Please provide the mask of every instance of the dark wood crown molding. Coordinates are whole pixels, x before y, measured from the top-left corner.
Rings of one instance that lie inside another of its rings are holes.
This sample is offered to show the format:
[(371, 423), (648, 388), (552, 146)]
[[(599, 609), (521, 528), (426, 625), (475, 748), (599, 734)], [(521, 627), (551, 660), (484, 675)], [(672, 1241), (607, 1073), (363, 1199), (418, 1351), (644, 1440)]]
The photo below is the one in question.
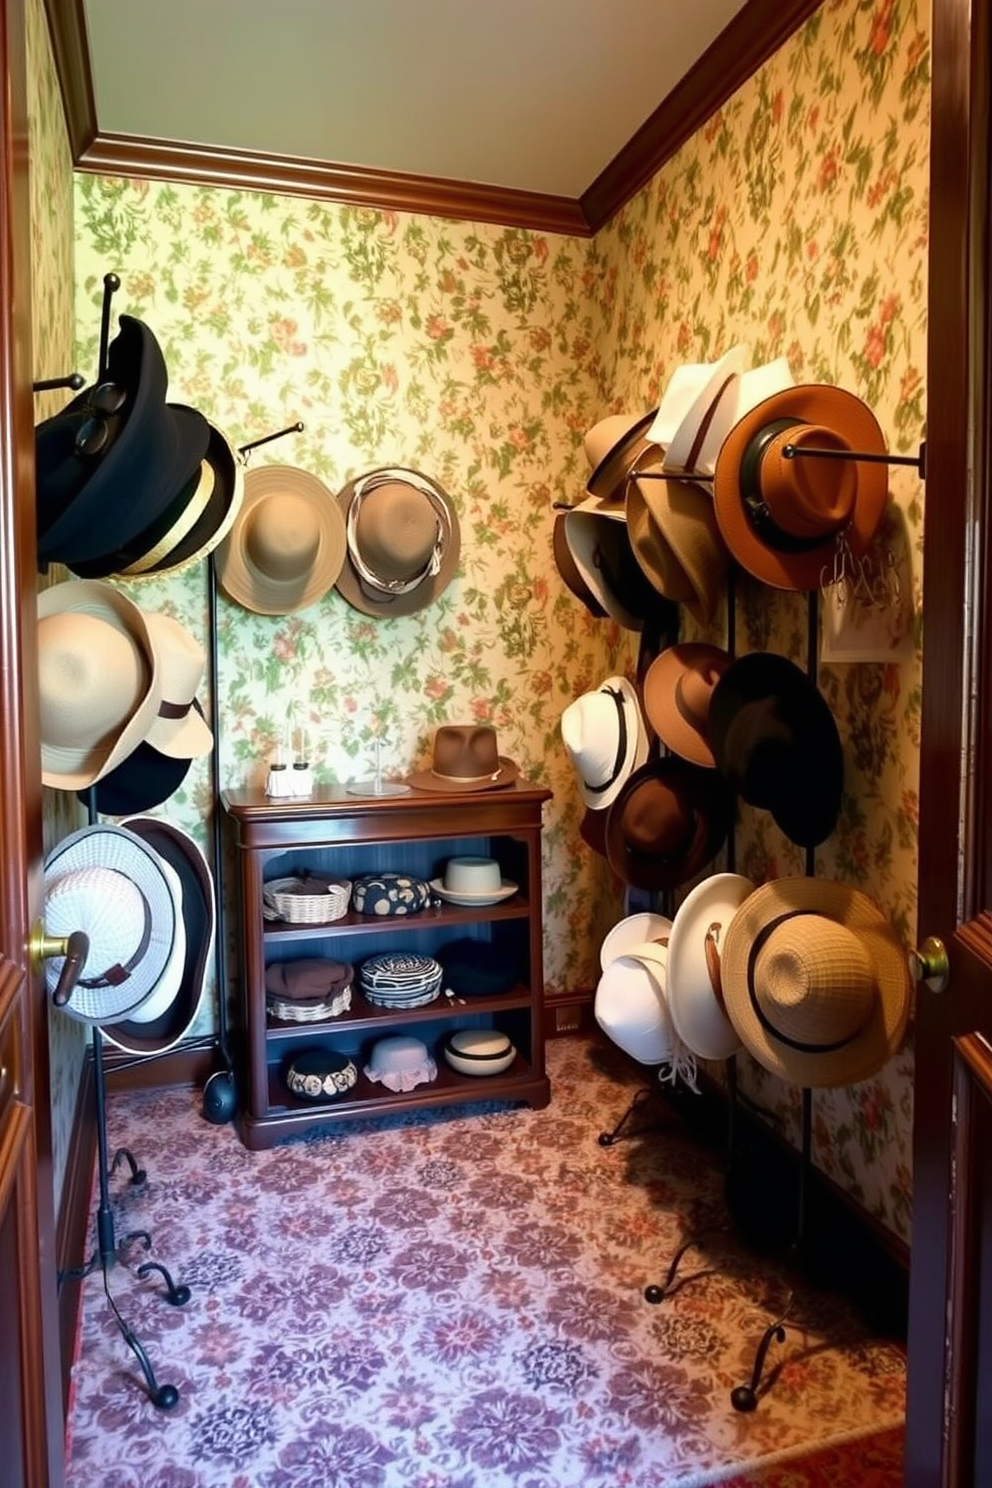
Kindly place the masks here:
[(748, 0), (681, 81), (578, 200), (439, 178), (373, 170), (294, 157), (271, 157), (262, 153), (100, 132), (96, 117), (83, 0), (45, 0), (73, 161), (78, 170), (269, 192), (587, 237), (596, 233), (823, 2), (819, 0)]

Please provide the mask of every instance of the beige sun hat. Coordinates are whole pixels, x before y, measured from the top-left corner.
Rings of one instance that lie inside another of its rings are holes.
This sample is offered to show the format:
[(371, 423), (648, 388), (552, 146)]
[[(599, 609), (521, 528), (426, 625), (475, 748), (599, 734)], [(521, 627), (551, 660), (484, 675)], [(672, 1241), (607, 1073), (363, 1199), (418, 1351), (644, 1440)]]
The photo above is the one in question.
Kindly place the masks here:
[(157, 718), (162, 701), (162, 680), (159, 658), (145, 614), (134, 602), (112, 586), (99, 580), (74, 580), (45, 589), (38, 597), (38, 646), (42, 779), (47, 786), (76, 791), (96, 783), (123, 761), (144, 740)]
[(216, 552), (217, 581), (226, 594), (246, 609), (264, 615), (281, 615), (295, 612), (316, 603), (335, 585), (345, 559), (346, 542), (343, 518), (332, 493), (316, 475), (291, 465), (261, 465), (245, 473), (243, 501), (234, 524)]
[(607, 500), (618, 495), (622, 501), (623, 486), (630, 467), (648, 447), (647, 429), (655, 417), (656, 410), (643, 414), (622, 413), (606, 416), (591, 428), (584, 437), (584, 449), (591, 473), (586, 489), (590, 494)]
[(346, 530), (345, 560), (336, 584), (339, 593), (353, 607), (366, 614), (384, 618), (409, 615), (423, 609), (440, 596), (456, 574), (460, 555), (460, 530), (455, 504), (437, 483), (419, 471), (400, 467), (381, 467), (347, 483), (336, 499)]
[(676, 368), (669, 381), (653, 422), (647, 432), (649, 441), (664, 448), (666, 469), (685, 471), (699, 469), (696, 459), (719, 405), (726, 401), (736, 379), (744, 371), (747, 355), (744, 345), (735, 345), (712, 363), (684, 364)]
[(703, 624), (711, 622), (724, 586), (731, 556), (719, 530), (712, 498), (695, 483), (674, 479), (656, 479), (650, 472), (661, 472), (662, 452), (658, 449), (643, 457), (628, 483), (626, 498), (627, 529), (635, 559), (652, 585), (668, 599), (684, 603)]
[(721, 960), (721, 978), (726, 1011), (744, 1046), (765, 1069), (800, 1087), (837, 1087), (853, 1084), (875, 1074), (899, 1047), (909, 1018), (911, 981), (906, 951), (880, 908), (862, 892), (835, 880), (797, 876), (771, 881), (746, 898), (727, 930)]
[(162, 612), (145, 612), (145, 618), (159, 662), (162, 697), (157, 716), (144, 740), (162, 754), (177, 759), (191, 759), (208, 753), (213, 745), (213, 735), (202, 714), (192, 706), (205, 669), (206, 657), (202, 646), (178, 620)]

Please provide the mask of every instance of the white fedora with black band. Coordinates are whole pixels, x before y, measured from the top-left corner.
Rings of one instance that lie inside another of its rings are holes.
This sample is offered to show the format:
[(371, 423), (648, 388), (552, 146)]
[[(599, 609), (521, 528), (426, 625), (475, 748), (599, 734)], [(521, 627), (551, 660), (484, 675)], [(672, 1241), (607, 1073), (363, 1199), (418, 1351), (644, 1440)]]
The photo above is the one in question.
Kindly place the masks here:
[(612, 675), (596, 690), (581, 696), (565, 709), (561, 718), (562, 741), (577, 776), (580, 795), (585, 805), (594, 810), (603, 810), (610, 806), (634, 771), (647, 761), (649, 742), (636, 690), (626, 678)]
[(38, 648), (42, 775), (44, 784), (69, 791), (89, 787), (121, 763), (144, 739), (157, 718), (162, 699), (162, 683), (159, 659), (144, 612), (122, 592), (98, 580), (80, 580), (57, 584), (38, 595)]

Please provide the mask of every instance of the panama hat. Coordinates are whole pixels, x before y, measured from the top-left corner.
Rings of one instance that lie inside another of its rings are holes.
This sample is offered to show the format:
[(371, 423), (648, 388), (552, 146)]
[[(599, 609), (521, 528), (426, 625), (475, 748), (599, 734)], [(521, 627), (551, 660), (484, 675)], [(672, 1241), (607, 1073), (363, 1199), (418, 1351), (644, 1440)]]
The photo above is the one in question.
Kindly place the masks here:
[(655, 480), (651, 473), (662, 471), (662, 451), (654, 449), (632, 470), (626, 493), (626, 516), (632, 550), (639, 566), (656, 590), (672, 600), (683, 602), (703, 624), (711, 621), (724, 587), (730, 557), (718, 527), (712, 498), (695, 483), (682, 480)]
[[(89, 939), (89, 949), (81, 974), (63, 1010), (81, 1021), (100, 1024), (135, 1012), (154, 991), (170, 964), (179, 931), (174, 892), (159, 856), (135, 833), (123, 827), (93, 824), (63, 838), (46, 858), (44, 867), (45, 923), (48, 935), (60, 937), (80, 929)], [(54, 992), (65, 959), (57, 956), (44, 963), (48, 991)]]
[(726, 838), (730, 823), (730, 796), (722, 779), (714, 771), (702, 769), (674, 756), (666, 756), (642, 766), (629, 777), (610, 808), (606, 829), (607, 859), (623, 882), (638, 889), (653, 890), (676, 887), (694, 877), (715, 855)]
[(560, 725), (563, 744), (577, 776), (581, 799), (589, 809), (602, 810), (610, 806), (631, 773), (646, 762), (649, 743), (636, 688), (623, 676), (610, 676), (595, 690), (576, 698), (563, 712)]
[(188, 833), (164, 819), (137, 816), (121, 823), (157, 854), (170, 885), (176, 913), (177, 931), (169, 966), (151, 996), (127, 1020), (101, 1025), (106, 1038), (126, 1052), (139, 1055), (162, 1054), (178, 1044), (194, 1023), (202, 999), (207, 964), (214, 945), (215, 923), (215, 894), (213, 878), (202, 851)]
[(346, 529), (345, 560), (337, 580), (337, 590), (348, 603), (361, 612), (377, 617), (406, 616), (425, 608), (441, 595), (456, 573), (460, 555), (460, 527), (453, 501), (436, 482), (418, 471), (400, 467), (381, 467), (349, 482), (338, 495), (338, 507)]
[(772, 881), (756, 890), (742, 904), (727, 930), (721, 961), (723, 991), (728, 1014), (746, 1049), (769, 1071), (802, 1087), (836, 1087), (855, 1083), (877, 1072), (897, 1049), (907, 1025), (910, 1002), (910, 975), (906, 952), (878, 905), (860, 891), (834, 880), (796, 876)]
[(664, 470), (676, 473), (687, 473), (703, 477), (702, 486), (712, 499), (712, 479), (721, 447), (728, 433), (741, 418), (765, 398), (794, 385), (787, 358), (780, 357), (767, 364), (745, 370), (739, 368), (719, 383), (717, 393), (702, 417), (688, 418), (678, 428), (665, 449)]
[(657, 412), (653, 410), (645, 414), (635, 415), (624, 413), (607, 416), (591, 428), (584, 437), (584, 449), (591, 472), (587, 485), (588, 493), (608, 500), (622, 490), (631, 463), (636, 460), (648, 445), (647, 430)]
[(58, 414), (38, 426), (35, 432), (38, 559), (43, 570), (53, 560), (73, 565), (103, 559), (110, 533), (116, 547), (129, 544), (140, 532), (156, 527), (197, 475), (209, 441), (208, 421), (195, 409), (166, 403), (167, 370), (156, 336), (144, 322), (122, 314), (119, 332), (108, 348), (106, 376), (99, 385), (84, 390)]
[(714, 487), (715, 513), (726, 544), (739, 564), (763, 583), (786, 590), (807, 591), (819, 588), (831, 571), (842, 539), (856, 557), (864, 552), (880, 524), (888, 497), (887, 464), (860, 462), (853, 458), (785, 457), (787, 447), (833, 450), (837, 454), (852, 451), (885, 456), (885, 444), (876, 417), (862, 400), (842, 389), (827, 385), (799, 385), (772, 395), (747, 413), (726, 436), (717, 460)]
[(146, 617), (138, 605), (110, 585), (94, 580), (79, 580), (62, 583), (40, 592), (38, 599), (38, 635), (42, 778), (46, 785), (73, 791), (98, 782), (144, 740), (157, 717), (163, 697), (160, 664)]
[(668, 939), (668, 1001), (676, 1029), (687, 1046), (700, 1058), (715, 1060), (728, 1058), (741, 1047), (741, 1040), (725, 1012), (721, 973), (721, 956), (730, 924), (738, 908), (756, 887), (750, 880), (736, 873), (720, 873), (703, 880), (690, 891), (676, 911)]
[(158, 660), (162, 697), (157, 715), (144, 739), (162, 754), (181, 759), (199, 757), (209, 752), (213, 745), (213, 736), (200, 710), (194, 707), (195, 695), (204, 673), (206, 657), (201, 645), (179, 621), (164, 612), (145, 612), (145, 619)]
[(712, 768), (715, 763), (709, 737), (708, 718), (713, 688), (733, 660), (725, 649), (702, 642), (685, 642), (666, 647), (651, 663), (645, 675), (643, 687), (645, 714), (662, 742), (673, 752), (698, 765)]
[(227, 595), (245, 608), (258, 614), (281, 615), (295, 612), (318, 602), (334, 585), (344, 560), (345, 542), (343, 519), (332, 494), (317, 476), (291, 465), (262, 465), (245, 473), (242, 505), (230, 533), (218, 547), (216, 557), (217, 582)]
[(648, 432), (649, 439), (664, 449), (665, 468), (677, 471), (700, 470), (699, 454), (718, 409), (729, 401), (735, 379), (744, 371), (747, 355), (744, 345), (736, 345), (711, 363), (684, 364), (676, 368), (667, 385), (655, 418)]
[(111, 576), (133, 582), (184, 571), (210, 555), (229, 533), (239, 513), (244, 497), (244, 468), (224, 434), (213, 425), (209, 425), (209, 439), (206, 454), (193, 482), (177, 499), (170, 512), (171, 523), (158, 539), (153, 531), (135, 542)]
[(739, 658), (728, 667), (713, 689), (709, 711), (709, 734), (716, 767), (748, 804), (769, 810), (776, 823), (790, 840), (805, 847), (816, 847), (833, 832), (840, 810), (843, 781), (843, 753), (836, 722), (826, 700), (805, 673), (786, 657), (761, 651)]
[(435, 733), (431, 768), (414, 772), (407, 776), (407, 783), (417, 789), (443, 794), (459, 794), (506, 787), (513, 784), (518, 775), (518, 768), (514, 761), (498, 754), (496, 730), (490, 725), (442, 725)]

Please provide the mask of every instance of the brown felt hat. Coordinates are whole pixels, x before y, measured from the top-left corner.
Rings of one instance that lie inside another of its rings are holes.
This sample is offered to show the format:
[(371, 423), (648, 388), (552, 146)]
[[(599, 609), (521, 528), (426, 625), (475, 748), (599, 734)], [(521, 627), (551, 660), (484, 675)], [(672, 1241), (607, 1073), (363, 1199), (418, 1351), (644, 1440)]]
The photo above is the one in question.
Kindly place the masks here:
[(678, 755), (698, 765), (713, 768), (715, 762), (708, 729), (710, 701), (714, 687), (733, 660), (726, 650), (703, 642), (687, 642), (668, 647), (653, 660), (643, 681), (644, 709), (649, 721), (664, 744)]
[(649, 450), (631, 473), (626, 494), (626, 517), (631, 546), (638, 564), (656, 590), (672, 601), (684, 603), (702, 623), (710, 622), (724, 588), (730, 557), (718, 527), (711, 496), (695, 483), (677, 479), (655, 479), (652, 475), (661, 473), (663, 456), (660, 449)]
[(721, 982), (726, 1011), (744, 1046), (767, 1070), (801, 1087), (836, 1087), (855, 1083), (876, 1073), (896, 1050), (905, 1032), (910, 1004), (910, 975), (906, 952), (880, 908), (862, 892), (834, 880), (797, 876), (770, 881), (746, 898), (729, 924), (721, 956)]
[(641, 415), (623, 414), (610, 415), (601, 420), (585, 434), (584, 447), (591, 474), (586, 488), (591, 495), (607, 499), (619, 494), (622, 498), (623, 485), (632, 464), (648, 447), (647, 432), (655, 417), (657, 409)]
[(731, 795), (725, 783), (715, 771), (706, 770), (670, 755), (642, 766), (628, 779), (609, 811), (606, 829), (607, 859), (618, 876), (631, 887), (652, 890), (676, 887), (694, 877), (716, 854), (726, 839), (731, 819)]
[(351, 985), (354, 971), (353, 965), (326, 958), (304, 958), (299, 960), (270, 964), (265, 971), (266, 992), (295, 1001), (308, 1002), (323, 1002)]
[(839, 387), (807, 384), (784, 389), (759, 403), (732, 428), (719, 451), (714, 482), (714, 505), (719, 528), (731, 553), (744, 568), (765, 584), (785, 590), (810, 591), (829, 581), (842, 538), (856, 557), (866, 550), (881, 521), (888, 497), (887, 464), (810, 455), (791, 458), (784, 453), (789, 447), (885, 455), (885, 442), (875, 416), (862, 400)]
[(348, 603), (365, 614), (384, 618), (408, 615), (425, 608), (441, 595), (456, 574), (460, 553), (460, 529), (454, 503), (438, 484), (417, 470), (384, 466), (349, 482), (337, 497), (346, 532), (345, 560), (337, 580), (337, 590)]
[(490, 725), (444, 725), (437, 729), (434, 740), (432, 764), (430, 768), (411, 773), (406, 781), (416, 789), (441, 793), (466, 793), (510, 786), (518, 777), (518, 766), (511, 760), (498, 754), (496, 730)]

